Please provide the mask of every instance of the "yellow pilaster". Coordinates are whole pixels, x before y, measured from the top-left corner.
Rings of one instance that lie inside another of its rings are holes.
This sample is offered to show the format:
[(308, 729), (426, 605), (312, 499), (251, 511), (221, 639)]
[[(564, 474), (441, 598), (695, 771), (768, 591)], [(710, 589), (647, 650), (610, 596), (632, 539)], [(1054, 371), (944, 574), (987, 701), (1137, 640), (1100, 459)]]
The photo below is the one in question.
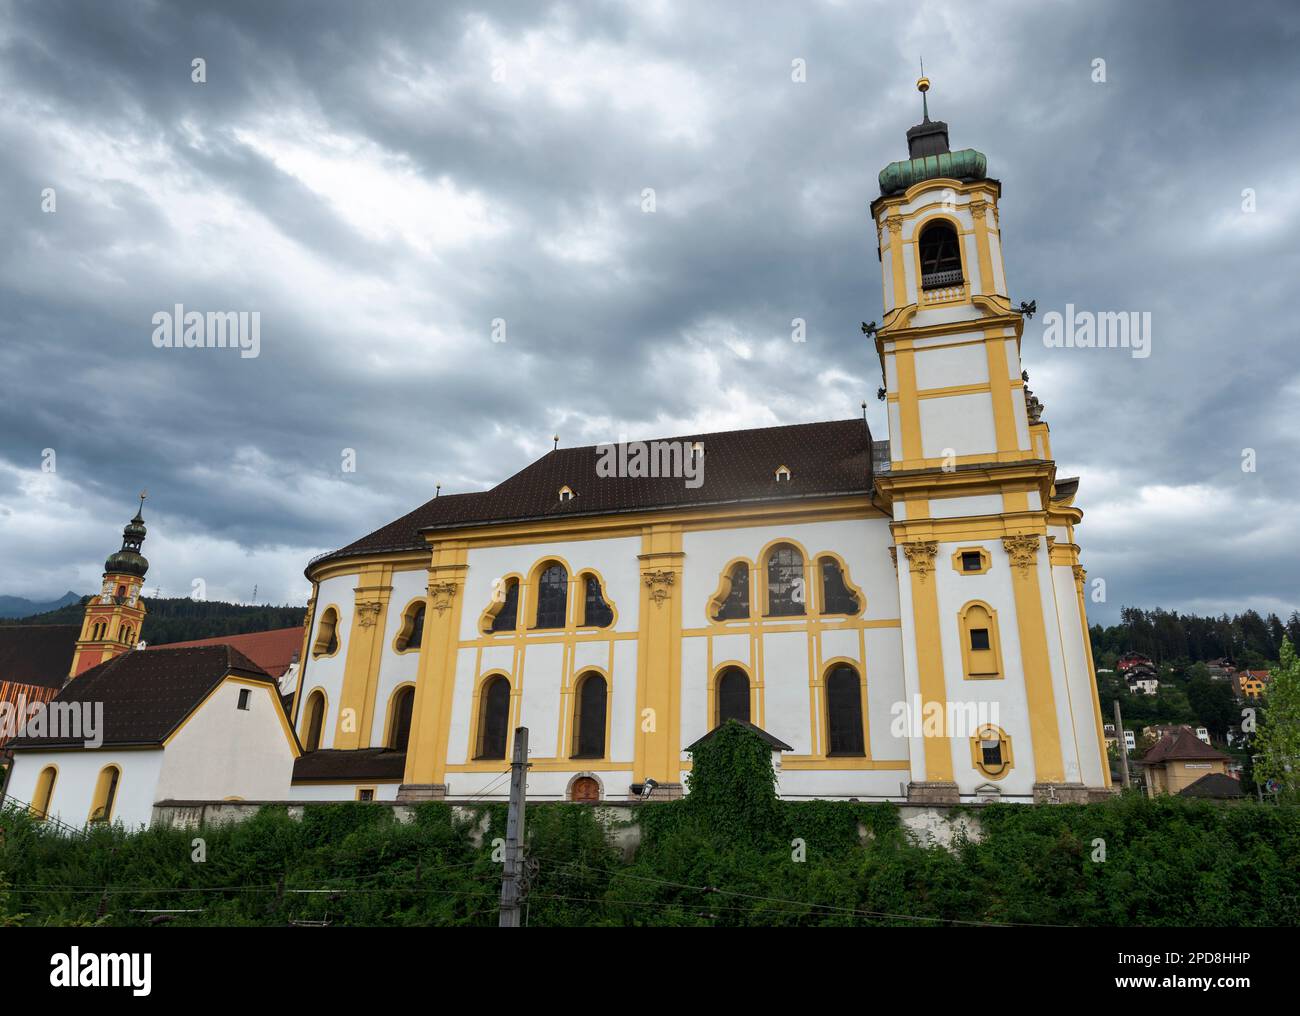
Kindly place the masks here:
[(643, 530), (640, 559), (640, 584), (637, 703), (637, 731), (634, 756), (634, 783), (650, 778), (662, 783), (676, 784), (680, 780), (681, 762), (681, 586), (683, 558), (681, 529), (677, 524), (652, 525)]
[(391, 595), (391, 566), (375, 565), (362, 569), (359, 585), (354, 589), (354, 606), (347, 650), (338, 717), (333, 744), (335, 748), (350, 749), (369, 747), (375, 706), (375, 698), (386, 626), (388, 606)]
[(992, 264), (991, 249), (989, 238), (988, 212), (990, 207), (989, 203), (981, 198), (977, 197), (972, 199), (969, 205), (975, 228), (977, 251), (981, 280), (981, 293), (988, 295), (994, 294), (996, 290)]
[[(919, 683), (923, 713), (935, 702), (941, 710), (946, 710), (947, 697), (940, 637), (940, 625), (936, 581), (934, 574), (938, 542), (921, 540), (901, 544), (911, 577), (911, 593)], [(933, 731), (933, 723), (924, 726), (924, 741), (926, 780), (930, 782), (951, 782), (953, 778), (952, 747), (946, 730)]]
[(893, 308), (901, 307), (907, 304), (907, 293), (904, 263), (904, 244), (902, 236), (903, 220), (897, 215), (890, 215), (886, 221), (890, 239), (891, 272), (893, 281)]
[(450, 725), (467, 566), (467, 545), (462, 541), (445, 541), (434, 545), (428, 580), (428, 606), (425, 617), (419, 674), (416, 688), (404, 783), (414, 785), (445, 785)]
[(1003, 537), (1003, 545), (1011, 561), (1011, 575), (1015, 601), (1035, 766), (1035, 780), (1041, 783), (1059, 783), (1064, 781), (1064, 770), (1046, 635), (1046, 629), (1037, 566), (1041, 538), (1039, 534), (1020, 534)]

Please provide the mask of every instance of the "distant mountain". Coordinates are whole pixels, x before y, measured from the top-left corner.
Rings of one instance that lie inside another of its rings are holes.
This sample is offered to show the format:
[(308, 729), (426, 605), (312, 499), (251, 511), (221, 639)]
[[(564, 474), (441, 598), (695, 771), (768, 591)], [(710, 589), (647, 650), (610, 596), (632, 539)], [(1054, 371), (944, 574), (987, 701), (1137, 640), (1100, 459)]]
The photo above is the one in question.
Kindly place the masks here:
[[(144, 598), (147, 612), (141, 633), (141, 640), (153, 645), (299, 626), (304, 622), (304, 607), (261, 605), (245, 605), (216, 601), (196, 601), (189, 598), (148, 598)], [(0, 615), (0, 624), (81, 624), (86, 598), (70, 593), (71, 603), (65, 597), (55, 609), (19, 617)]]
[(78, 595), (70, 591), (56, 600), (47, 602), (35, 601), (21, 597), (0, 595), (0, 618), (19, 618), (55, 610), (71, 603), (76, 603), (81, 599)]

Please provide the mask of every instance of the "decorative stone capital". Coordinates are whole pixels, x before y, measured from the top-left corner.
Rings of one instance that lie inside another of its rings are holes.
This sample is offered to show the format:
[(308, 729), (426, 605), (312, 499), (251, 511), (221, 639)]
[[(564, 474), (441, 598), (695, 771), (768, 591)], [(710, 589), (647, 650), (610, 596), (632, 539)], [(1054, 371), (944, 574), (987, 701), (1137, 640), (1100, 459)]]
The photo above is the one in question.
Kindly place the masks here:
[(675, 583), (676, 573), (670, 569), (654, 569), (643, 572), (643, 582), (650, 591), (650, 598), (660, 607), (671, 594), (671, 588)]
[(969, 208), (973, 216), (977, 219), (982, 219), (989, 207), (989, 203), (982, 199), (973, 199), (969, 204)]
[(938, 548), (938, 541), (917, 541), (902, 544), (905, 555), (909, 563), (910, 571), (920, 576), (922, 580), (933, 571)]
[(901, 234), (903, 223), (901, 218), (897, 216), (890, 216), (886, 221), (886, 225), (890, 233), (894, 235)]
[(1039, 536), (1035, 534), (1021, 534), (1012, 536), (1005, 536), (1002, 540), (1004, 549), (1009, 556), (1013, 566), (1021, 569), (1023, 573), (1035, 566), (1037, 553), (1039, 545)]
[(458, 587), (455, 581), (443, 581), (439, 582), (429, 582), (428, 591), (431, 607), (437, 612), (440, 617), (450, 608), (457, 592)]
[(897, 550), (897, 546), (891, 545), (888, 550), (896, 575), (898, 569)]
[(1074, 564), (1072, 567), (1073, 575), (1076, 582), (1081, 586), (1085, 583), (1087, 572), (1080, 564)]
[(354, 605), (359, 625), (364, 628), (374, 627), (383, 608), (383, 603), (379, 600), (370, 599), (368, 600), (360, 600)]

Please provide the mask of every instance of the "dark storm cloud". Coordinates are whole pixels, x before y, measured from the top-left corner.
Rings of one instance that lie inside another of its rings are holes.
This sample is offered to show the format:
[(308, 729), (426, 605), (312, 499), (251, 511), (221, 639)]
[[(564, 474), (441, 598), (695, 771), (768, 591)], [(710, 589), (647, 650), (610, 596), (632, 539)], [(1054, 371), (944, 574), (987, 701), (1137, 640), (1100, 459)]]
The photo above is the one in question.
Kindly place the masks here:
[[(1296, 12), (1280, 4), (1201, 4), (795, 5), (756, 12), (752, 5), (74, 4), (6, 4), (0, 36), (0, 343), (0, 553), (10, 592), (42, 597), (92, 585), (140, 486), (151, 488), (151, 578), (177, 593), (203, 575), (212, 595), (302, 597), (301, 566), (311, 554), (346, 542), (443, 491), (488, 487), (545, 450), (557, 429), (567, 444), (854, 415), (865, 398), (876, 436), (885, 437), (876, 359), (856, 324), (880, 316), (880, 278), (868, 208), (880, 167), (905, 153), (904, 130), (918, 118), (914, 60), (926, 57), (934, 114), (949, 121), (954, 147), (979, 147), (1004, 187), (1001, 220), (1012, 298), (1039, 301), (1022, 348), (1064, 474), (1080, 473), (1084, 562), (1108, 589), (1093, 618), (1112, 619), (1122, 602), (1210, 610), (1295, 606), (1298, 359), (1290, 298), (1297, 269)], [(188, 309), (261, 311), (262, 356), (152, 348), (150, 317), (179, 302)], [(1041, 315), (1065, 308), (1153, 313), (1153, 355), (1044, 347)], [(789, 341), (793, 317), (808, 321), (808, 343)], [(207, 60), (207, 83), (190, 82), (193, 58)], [(58, 212), (41, 213), (44, 187), (57, 190)], [(807, 61), (807, 83), (791, 82), (792, 59)], [(39, 472), (45, 448), (57, 451), (57, 472)], [(508, 322), (505, 344), (488, 338), (496, 318)], [(344, 449), (356, 450), (357, 473), (339, 469)], [(1255, 449), (1258, 471), (1241, 471), (1243, 449)], [(1257, 212), (1241, 211), (1244, 189), (1256, 191)], [(657, 210), (642, 212), (643, 189), (654, 188)], [(1092, 81), (1093, 60), (1106, 61), (1106, 83)]]

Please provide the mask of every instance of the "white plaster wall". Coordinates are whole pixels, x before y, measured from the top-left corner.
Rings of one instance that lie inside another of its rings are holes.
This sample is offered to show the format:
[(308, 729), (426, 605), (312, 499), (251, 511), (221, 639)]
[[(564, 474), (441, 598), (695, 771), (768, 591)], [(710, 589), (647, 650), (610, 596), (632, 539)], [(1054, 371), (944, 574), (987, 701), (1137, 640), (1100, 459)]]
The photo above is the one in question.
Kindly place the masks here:
[[(980, 784), (993, 781), (1004, 794), (1030, 794), (1035, 779), (1031, 735), (1010, 561), (999, 540), (939, 543), (935, 571), (946, 692), (950, 701), (983, 706), (989, 718), (1011, 736), (1015, 766), (1002, 780), (991, 781), (972, 765), (968, 733), (952, 740), (955, 778), (961, 791), (969, 794)], [(968, 680), (964, 678), (959, 612), (971, 600), (982, 600), (996, 611), (1004, 677), (994, 680)], [(992, 564), (985, 574), (965, 574), (954, 571), (950, 557), (959, 548), (979, 546), (988, 551)]]
[(398, 653), (394, 647), (394, 641), (401, 630), (405, 609), (413, 600), (426, 598), (428, 573), (425, 568), (394, 573), (391, 582), (392, 590), (386, 616), (373, 719), (369, 742), (372, 747), (383, 744), (390, 700), (396, 688), (403, 684), (417, 682), (421, 650)]
[[(813, 748), (810, 732), (810, 638), (805, 632), (766, 633), (762, 638), (762, 674), (764, 706), (762, 724), (764, 729), (792, 746), (796, 755), (812, 754)], [(855, 646), (851, 656), (860, 664)]]
[(1003, 500), (1000, 494), (946, 498), (935, 498), (930, 501), (930, 515), (934, 518), (951, 518), (987, 515), (1000, 515), (1003, 510)]
[(902, 637), (901, 629), (868, 629), (865, 633), (866, 653), (865, 668), (871, 757), (875, 760), (900, 760), (906, 762), (909, 756), (909, 743), (906, 736), (899, 736), (894, 733), (892, 721), (897, 707), (906, 701), (906, 685), (904, 673)]
[[(320, 748), (333, 748), (354, 607), (354, 589), (359, 585), (359, 575), (354, 573), (329, 578), (320, 583), (317, 594), (316, 613), (309, 643), (302, 690), (299, 700), (297, 721), (299, 737), (305, 739), (304, 713), (308, 694), (316, 687), (323, 688), (327, 697), (327, 708), (322, 728)], [(330, 657), (312, 657), (311, 650), (319, 631), (319, 621), (326, 608), (332, 605), (338, 607), (339, 619), (337, 629), (339, 650)]]
[(997, 446), (991, 395), (985, 391), (963, 395), (918, 400), (923, 456), (927, 458), (943, 458), (946, 449), (951, 449), (959, 456), (996, 451)]
[(989, 381), (987, 356), (983, 343), (919, 349), (914, 352), (917, 388), (921, 390), (985, 383)]
[[(167, 745), (157, 790), (158, 800), (218, 800), (233, 796), (251, 800), (285, 799), (292, 776), (294, 754), (281, 718), (282, 710), (272, 685), (244, 683), (227, 677)], [(240, 689), (250, 690), (248, 710), (239, 710), (237, 706)]]
[(1096, 729), (1096, 715), (1093, 703), (1094, 678), (1088, 665), (1072, 568), (1065, 566), (1053, 566), (1052, 570), (1058, 621), (1065, 658), (1071, 715), (1083, 782), (1090, 787), (1104, 786), (1104, 768), (1110, 763), (1102, 757)]
[(106, 765), (116, 764), (121, 772), (111, 819), (131, 829), (147, 826), (150, 821), (163, 761), (163, 749), (124, 750), (106, 749), (57, 752), (15, 752), (14, 768), (7, 794), (16, 800), (31, 804), (39, 774), (48, 765), (57, 765), (58, 772), (49, 812), (50, 816), (72, 827), (80, 828), (87, 823), (99, 774)]
[(529, 645), (524, 657), (524, 675), (513, 691), (522, 698), (518, 724), (530, 729), (530, 755), (534, 758), (557, 758), (557, 739), (559, 730), (561, 691), (564, 674), (564, 647), (559, 644)]

